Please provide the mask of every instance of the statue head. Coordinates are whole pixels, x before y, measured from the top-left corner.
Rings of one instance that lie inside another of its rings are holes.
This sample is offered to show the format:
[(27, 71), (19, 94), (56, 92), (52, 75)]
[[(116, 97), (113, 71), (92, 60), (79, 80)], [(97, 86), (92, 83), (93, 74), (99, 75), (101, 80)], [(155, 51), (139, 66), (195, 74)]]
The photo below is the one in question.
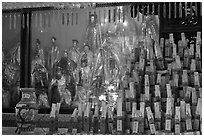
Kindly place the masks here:
[(76, 48), (78, 44), (78, 40), (72, 40), (73, 42), (73, 47)]
[(54, 43), (55, 43), (56, 39), (54, 36), (51, 38), (51, 42)]
[(90, 48), (88, 45), (84, 45), (84, 50), (86, 53), (89, 52)]
[(97, 18), (97, 15), (95, 14), (91, 14), (90, 17), (90, 23), (95, 23)]
[(68, 51), (66, 50), (64, 50), (63, 57), (68, 57)]

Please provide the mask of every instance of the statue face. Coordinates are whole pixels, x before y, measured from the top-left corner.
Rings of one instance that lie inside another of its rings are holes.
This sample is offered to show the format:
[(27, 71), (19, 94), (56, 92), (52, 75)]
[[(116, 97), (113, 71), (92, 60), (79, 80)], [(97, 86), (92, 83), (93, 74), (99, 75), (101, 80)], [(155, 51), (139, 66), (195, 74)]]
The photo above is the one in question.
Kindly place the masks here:
[(89, 51), (89, 47), (87, 46), (85, 46), (84, 49), (85, 52), (88, 52)]
[(77, 47), (77, 42), (73, 42), (73, 47)]
[(91, 23), (94, 23), (95, 19), (95, 17), (93, 16), (91, 16)]
[(55, 43), (55, 39), (52, 38), (51, 41), (53, 43)]

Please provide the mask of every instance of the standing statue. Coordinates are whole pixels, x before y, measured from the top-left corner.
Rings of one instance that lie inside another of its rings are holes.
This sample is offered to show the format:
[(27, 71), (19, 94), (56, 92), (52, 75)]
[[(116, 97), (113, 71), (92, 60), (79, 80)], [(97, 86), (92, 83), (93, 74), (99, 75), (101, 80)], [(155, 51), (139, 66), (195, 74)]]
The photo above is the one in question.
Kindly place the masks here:
[(96, 50), (100, 47), (102, 40), (100, 25), (100, 24), (97, 23), (97, 15), (95, 14), (91, 14), (90, 16), (89, 25), (87, 26), (85, 38), (85, 45), (88, 45), (89, 46), (91, 51), (95, 54)]
[(71, 56), (71, 60), (72, 60), (76, 63), (78, 64), (79, 58), (80, 57), (80, 53), (78, 49), (78, 40), (71, 40), (73, 41), (73, 45), (71, 51), (70, 50)]
[(56, 43), (56, 39), (57, 38), (53, 37), (51, 39), (51, 49), (49, 50), (48, 59), (48, 63), (49, 75), (51, 78), (55, 76), (56, 72), (56, 67), (55, 69), (54, 65), (58, 60), (59, 62), (59, 47)]

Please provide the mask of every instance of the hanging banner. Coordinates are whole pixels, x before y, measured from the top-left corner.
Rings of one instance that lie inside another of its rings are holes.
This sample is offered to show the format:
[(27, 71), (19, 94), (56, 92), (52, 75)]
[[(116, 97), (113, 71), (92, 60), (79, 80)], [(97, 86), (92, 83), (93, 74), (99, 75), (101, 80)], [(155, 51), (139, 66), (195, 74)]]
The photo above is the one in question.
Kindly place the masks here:
[(110, 24), (111, 20), (111, 12), (109, 8), (108, 13), (108, 21)]
[(52, 27), (51, 26), (51, 13), (49, 11), (48, 16), (48, 20), (47, 18), (48, 24), (48, 28)]
[(62, 23), (61, 21), (62, 25), (64, 25), (64, 13), (62, 13), (62, 21), (61, 19)]
[(69, 13), (67, 13), (67, 26), (68, 26), (70, 21), (69, 17)]
[(71, 15), (72, 13), (71, 17), (72, 23), (72, 27), (74, 24), (74, 13), (72, 11)]
[(46, 27), (46, 13), (45, 13), (41, 16), (43, 16), (42, 21), (42, 26), (44, 30)]
[(179, 18), (182, 18), (182, 3), (180, 1), (179, 6)]
[(115, 7), (114, 10), (114, 15), (113, 19), (115, 23), (117, 19), (116, 18), (116, 13), (117, 11)]
[(195, 2), (195, 16), (198, 16), (198, 4), (199, 3)]
[(160, 4), (158, 4), (158, 17), (160, 20)]
[(152, 9), (152, 15), (156, 14), (155, 13), (155, 7), (153, 2)]
[(39, 27), (42, 28), (42, 14), (40, 12), (39, 19)]
[(54, 10), (52, 13), (52, 27), (55, 26), (56, 20), (55, 22), (56, 17), (55, 19), (56, 13)]
[(48, 28), (49, 26), (49, 13), (47, 13), (46, 16), (46, 23), (45, 28)]
[(120, 23), (121, 21), (121, 9), (119, 7), (118, 12), (118, 19)]
[(193, 10), (192, 12), (193, 8), (192, 10), (193, 6), (192, 8), (192, 2), (190, 2), (190, 15), (193, 16)]
[(163, 18), (166, 18), (166, 4), (164, 2), (163, 9)]
[(27, 22), (26, 23), (28, 29), (29, 27), (29, 13), (27, 13), (27, 19), (26, 17)]
[(78, 25), (78, 13), (76, 13), (76, 25)]
[(147, 8), (147, 16), (149, 16), (150, 12), (150, 8), (148, 3)]
[(101, 22), (101, 10), (99, 8), (98, 13), (98, 20), (100, 24)]
[(22, 18), (22, 27), (24, 30), (25, 26), (25, 15), (23, 13)]
[(177, 18), (177, 5), (175, 1), (174, 6), (174, 18)]
[(104, 25), (106, 22), (106, 10), (104, 8), (104, 15), (103, 17), (104, 21)]
[(13, 26), (14, 24), (14, 29), (16, 29), (16, 12), (14, 15), (14, 23)]
[(35, 26), (37, 29), (38, 25), (38, 16), (36, 12), (35, 14)]
[(132, 18), (135, 18), (135, 11), (134, 13), (135, 9), (135, 7), (136, 6), (132, 5), (132, 15), (131, 13)]
[(200, 16), (202, 16), (202, 2), (200, 2)]
[(111, 14), (111, 22), (114, 22), (114, 8), (111, 8), (111, 12), (110, 10)]
[(125, 21), (125, 13), (126, 11), (123, 7), (123, 15), (122, 13), (123, 24)]
[(185, 16), (186, 18), (188, 13), (187, 10), (187, 2), (185, 2)]
[(12, 17), (10, 13), (9, 18), (9, 30), (13, 29), (12, 28)]
[(171, 2), (169, 2), (169, 19), (171, 19)]
[(139, 5), (137, 5), (137, 17), (139, 23)]

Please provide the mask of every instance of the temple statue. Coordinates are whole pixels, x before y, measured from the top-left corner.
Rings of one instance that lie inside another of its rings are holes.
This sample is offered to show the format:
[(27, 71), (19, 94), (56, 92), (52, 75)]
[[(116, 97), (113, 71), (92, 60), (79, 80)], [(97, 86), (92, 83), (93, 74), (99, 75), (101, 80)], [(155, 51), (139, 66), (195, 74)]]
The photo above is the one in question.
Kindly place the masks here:
[(97, 15), (95, 14), (91, 14), (90, 16), (89, 25), (87, 26), (85, 38), (85, 45), (88, 45), (89, 46), (91, 51), (95, 54), (96, 50), (100, 47), (102, 40), (100, 25), (97, 22)]
[(48, 56), (48, 62), (49, 76), (51, 77), (55, 76), (56, 70), (56, 68), (54, 66), (55, 63), (59, 61), (59, 47), (56, 43), (56, 39), (57, 38), (53, 37), (51, 39), (51, 45)]

